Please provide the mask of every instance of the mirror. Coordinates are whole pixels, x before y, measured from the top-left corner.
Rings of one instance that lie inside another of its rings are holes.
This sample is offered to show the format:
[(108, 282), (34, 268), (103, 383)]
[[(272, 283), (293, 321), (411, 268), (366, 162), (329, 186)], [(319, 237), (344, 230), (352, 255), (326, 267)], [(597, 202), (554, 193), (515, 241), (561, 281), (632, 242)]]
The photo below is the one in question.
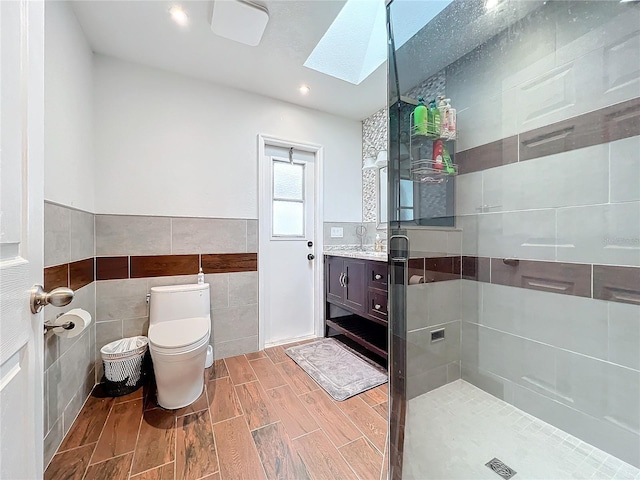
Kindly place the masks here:
[(376, 169), (376, 186), (377, 208), (377, 229), (387, 229), (387, 217), (388, 213), (387, 206), (387, 179), (388, 167), (385, 167)]

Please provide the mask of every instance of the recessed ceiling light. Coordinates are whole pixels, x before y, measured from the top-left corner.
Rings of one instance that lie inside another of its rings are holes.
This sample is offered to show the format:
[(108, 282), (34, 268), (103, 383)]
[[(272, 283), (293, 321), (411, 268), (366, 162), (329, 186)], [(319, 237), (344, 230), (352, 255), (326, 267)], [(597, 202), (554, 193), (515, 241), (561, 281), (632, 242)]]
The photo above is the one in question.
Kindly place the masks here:
[(187, 26), (189, 19), (187, 14), (183, 8), (179, 6), (173, 6), (168, 10), (172, 18), (178, 25), (183, 26)]
[(299, 88), (300, 93), (304, 95), (308, 94), (310, 90), (310, 87), (306, 85), (301, 85)]

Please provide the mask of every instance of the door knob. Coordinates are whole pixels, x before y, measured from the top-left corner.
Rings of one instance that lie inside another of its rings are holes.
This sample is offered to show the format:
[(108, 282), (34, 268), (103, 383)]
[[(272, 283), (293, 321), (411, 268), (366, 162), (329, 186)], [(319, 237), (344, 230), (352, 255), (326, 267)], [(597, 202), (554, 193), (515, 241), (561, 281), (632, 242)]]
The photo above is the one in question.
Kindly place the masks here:
[(74, 292), (70, 288), (62, 287), (57, 288), (48, 293), (44, 291), (43, 287), (40, 285), (35, 285), (31, 290), (30, 302), (31, 308), (31, 312), (34, 314), (38, 313), (44, 306), (50, 304), (57, 307), (67, 306), (74, 298)]
[(315, 259), (315, 255), (313, 254), (308, 254), (307, 257), (308, 261), (309, 259), (310, 261)]

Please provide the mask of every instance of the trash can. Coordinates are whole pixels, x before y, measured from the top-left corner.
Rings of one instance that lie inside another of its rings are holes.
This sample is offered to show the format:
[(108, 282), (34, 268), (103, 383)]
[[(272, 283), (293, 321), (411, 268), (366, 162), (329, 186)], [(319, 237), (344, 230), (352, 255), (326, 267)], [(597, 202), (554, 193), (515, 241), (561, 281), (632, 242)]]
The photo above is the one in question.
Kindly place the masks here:
[(101, 355), (104, 369), (103, 386), (104, 390), (107, 395), (116, 397), (132, 393), (143, 385), (145, 374), (148, 368), (149, 359), (148, 346), (148, 338), (144, 336), (138, 336), (114, 341), (101, 348)]

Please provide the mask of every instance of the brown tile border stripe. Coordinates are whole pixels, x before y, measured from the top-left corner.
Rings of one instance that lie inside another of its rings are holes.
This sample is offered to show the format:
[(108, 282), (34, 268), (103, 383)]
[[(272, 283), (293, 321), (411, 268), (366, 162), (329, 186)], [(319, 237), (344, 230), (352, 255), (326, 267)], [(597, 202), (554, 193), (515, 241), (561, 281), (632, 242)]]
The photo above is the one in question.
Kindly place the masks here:
[(201, 264), (204, 273), (223, 273), (234, 272), (257, 271), (257, 253), (241, 253), (239, 254), (203, 254), (201, 257)]
[(136, 278), (197, 274), (199, 269), (199, 255), (193, 254), (191, 255), (165, 255), (143, 256), (130, 256), (130, 278)]
[(459, 165), (459, 174), (464, 174), (569, 151), (636, 136), (640, 130), (640, 97), (606, 107), (512, 136), (455, 153), (455, 162)]
[(599, 265), (527, 260), (518, 260), (497, 258), (462, 256), (462, 278), (470, 280), (549, 292), (630, 304), (640, 305), (640, 267), (628, 266)]
[(129, 278), (129, 256), (121, 256), (119, 257), (96, 257), (96, 280), (125, 279)]
[(69, 264), (62, 264), (58, 265), (44, 268), (44, 287), (45, 291), (50, 292), (52, 289), (60, 287), (69, 287)]
[(518, 136), (512, 136), (483, 145), (455, 153), (455, 161), (458, 165), (460, 174), (469, 173), (518, 162)]
[(425, 258), (425, 275), (424, 279), (426, 283), (460, 279), (461, 278), (460, 265), (460, 257), (438, 257), (436, 258)]
[(73, 290), (77, 290), (93, 282), (95, 277), (94, 274), (94, 258), (93, 257), (70, 263), (69, 264), (69, 287)]
[(618, 302), (640, 305), (640, 267), (628, 267), (597, 265), (593, 265), (593, 298)]
[(491, 283), (556, 293), (585, 297), (591, 297), (591, 266), (586, 264), (578, 264), (521, 260), (507, 260), (491, 258)]

